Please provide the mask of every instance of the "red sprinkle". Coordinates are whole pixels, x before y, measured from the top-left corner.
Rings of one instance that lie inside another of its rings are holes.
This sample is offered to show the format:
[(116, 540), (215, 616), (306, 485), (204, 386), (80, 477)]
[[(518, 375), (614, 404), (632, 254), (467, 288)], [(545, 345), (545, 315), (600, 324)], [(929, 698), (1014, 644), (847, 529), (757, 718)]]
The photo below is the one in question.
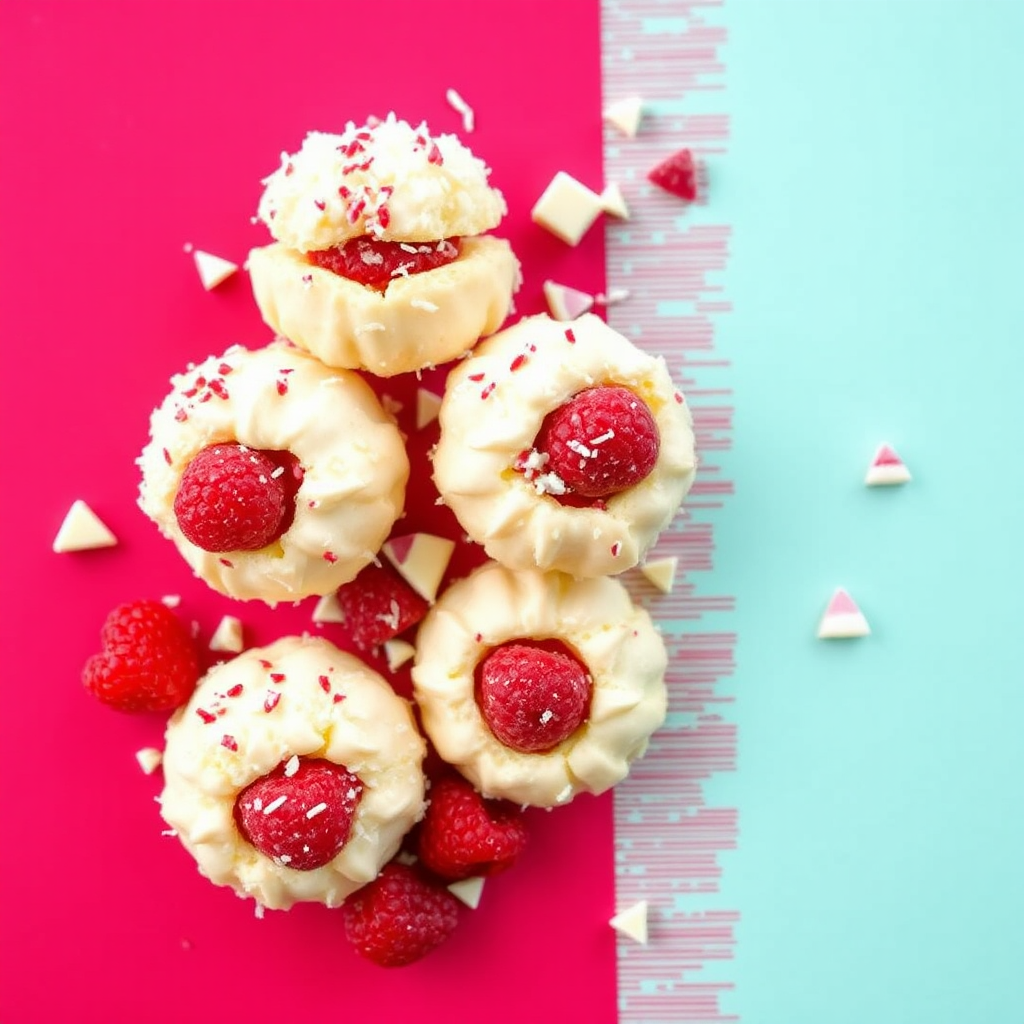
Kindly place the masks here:
[(337, 704), (338, 703), (345, 699), (345, 695), (340, 693), (336, 693), (333, 697), (333, 703)]
[(284, 681), (286, 677), (283, 673), (270, 673), (269, 677), (272, 682), (276, 683), (280, 683)]
[(286, 395), (288, 391), (288, 383), (284, 380), (276, 380), (276, 387), (277, 393), (282, 396)]
[(683, 395), (677, 391), (674, 395), (675, 399), (677, 403), (682, 404), (684, 400)]
[(209, 390), (223, 400), (227, 400), (229, 396), (228, 392), (222, 380), (217, 377), (209, 382)]
[(324, 211), (327, 204), (322, 200), (314, 200), (314, 204), (319, 210)]
[(166, 463), (171, 466), (172, 460), (169, 452), (166, 448), (162, 448), (162, 453)]
[(568, 342), (574, 345), (576, 340), (573, 330), (569, 328), (565, 330), (565, 335)]
[(221, 745), (226, 748), (234, 752), (237, 752), (238, 746), (234, 737), (225, 733), (221, 740)]
[(260, 659), (259, 663), (263, 668), (268, 669), (272, 668), (272, 663), (265, 659)]
[(243, 685), (239, 683), (229, 688), (226, 692), (226, 696), (234, 698), (240, 696), (243, 691)]
[(185, 422), (188, 418), (186, 411), (184, 409), (179, 407), (175, 413), (174, 419), (178, 422)]
[(491, 382), (481, 391), (481, 399), (486, 400), (494, 391), (496, 386), (495, 382)]
[(521, 353), (514, 358), (510, 365), (510, 371), (513, 372), (517, 371), (527, 360), (527, 356)]
[(329, 679), (326, 675), (320, 675), (318, 680), (321, 687), (325, 693), (329, 693), (331, 687)]
[(337, 557), (334, 553), (330, 551), (326, 551), (323, 555), (323, 559), (329, 563), (333, 564), (337, 562)]
[(196, 713), (204, 724), (210, 724), (216, 720), (216, 716), (202, 708), (197, 708)]
[(484, 380), (485, 374), (483, 373), (477, 373), (473, 374), (470, 374), (468, 378), (470, 381), (479, 382)]
[(281, 694), (276, 691), (268, 691), (264, 703), (264, 711), (268, 713), (274, 710), (281, 698)]
[(233, 367), (226, 363), (222, 362), (217, 369), (219, 373), (224, 376), (229, 375), (233, 371)]
[(219, 558), (219, 562), (226, 567), (230, 568), (234, 567), (232, 562), (224, 557)]

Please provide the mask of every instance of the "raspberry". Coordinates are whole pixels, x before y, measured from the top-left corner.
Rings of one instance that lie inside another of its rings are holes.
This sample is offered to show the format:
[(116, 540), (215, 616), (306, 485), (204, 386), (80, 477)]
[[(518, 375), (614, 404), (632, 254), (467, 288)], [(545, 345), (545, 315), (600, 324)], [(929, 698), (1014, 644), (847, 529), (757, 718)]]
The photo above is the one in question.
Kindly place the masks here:
[(505, 644), (493, 650), (482, 663), (479, 672), (478, 701), (484, 718), (494, 735), (509, 748), (525, 753), (543, 753), (551, 750), (573, 733), (588, 715), (593, 682), (583, 665), (574, 657), (562, 650), (552, 650), (527, 642)]
[(347, 899), (342, 907), (347, 937), (361, 955), (382, 966), (401, 966), (419, 959), (441, 944), (458, 924), (458, 900), (441, 885), (430, 881), (412, 867), (393, 861), (386, 865), (376, 879)]
[(418, 594), (390, 567), (371, 564), (362, 570), (356, 578), (338, 590), (337, 597), (353, 641), (361, 650), (366, 650), (393, 638), (421, 620), (428, 610), (428, 603)]
[(330, 862), (347, 842), (362, 789), (361, 781), (344, 767), (322, 759), (300, 759), (292, 774), (288, 774), (289, 762), (283, 763), (268, 774), (250, 784), (236, 798), (234, 811), (236, 823), (243, 836), (260, 852), (295, 870), (313, 870)]
[(90, 657), (84, 667), (82, 677), (84, 686), (101, 701), (120, 710), (131, 712), (171, 710), (185, 703), (194, 689), (199, 675), (198, 658), (192, 638), (175, 614), (159, 601), (141, 600), (120, 605), (108, 615), (101, 632), (103, 652)]
[(689, 149), (682, 149), (668, 157), (650, 171), (647, 176), (650, 181), (664, 190), (689, 202), (696, 201), (698, 194), (696, 167), (692, 153)]
[(435, 243), (413, 243), (381, 241), (367, 236), (361, 236), (336, 247), (307, 253), (307, 257), (313, 264), (367, 286), (383, 290), (396, 277), (431, 270), (454, 261), (459, 256), (461, 239), (454, 237)]
[(210, 446), (200, 451), (191, 461), (183, 474), (174, 503), (174, 511), (180, 528), (187, 539), (198, 547), (211, 552), (251, 551), (258, 550), (280, 537), (284, 530), (287, 511), (294, 515), (294, 501), (288, 503), (288, 466), (282, 474), (270, 453), (250, 449), (243, 445), (232, 442)]
[(548, 456), (546, 470), (555, 473), (571, 491), (588, 498), (605, 498), (620, 492), (643, 480), (652, 470), (658, 458), (660, 439), (657, 425), (647, 405), (629, 389), (619, 386), (601, 386), (581, 391), (545, 418), (534, 445), (537, 451)]
[(497, 874), (511, 866), (525, 847), (527, 834), (522, 812), (516, 805), (504, 800), (486, 800), (464, 779), (458, 776), (447, 776), (434, 782), (430, 791), (430, 802), (420, 828), (418, 852), (421, 860), (427, 868), (447, 880), (455, 881), (472, 876)]

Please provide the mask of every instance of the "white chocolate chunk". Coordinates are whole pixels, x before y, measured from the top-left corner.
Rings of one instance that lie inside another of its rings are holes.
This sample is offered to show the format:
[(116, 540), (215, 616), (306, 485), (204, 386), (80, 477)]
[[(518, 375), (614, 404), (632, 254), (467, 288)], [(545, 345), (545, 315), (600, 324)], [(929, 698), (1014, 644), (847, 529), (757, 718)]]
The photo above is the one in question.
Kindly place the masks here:
[(630, 294), (629, 290), (625, 288), (612, 288), (606, 293), (599, 293), (595, 298), (595, 305), (611, 306), (622, 302), (629, 298)]
[(99, 518), (86, 502), (77, 498), (71, 506), (53, 542), (53, 552), (62, 553), (116, 546), (118, 542), (114, 534)]
[(638, 96), (630, 96), (608, 104), (605, 108), (602, 115), (604, 120), (611, 124), (628, 137), (636, 137), (643, 111), (643, 99)]
[(611, 215), (624, 220), (630, 217), (628, 206), (619, 185), (613, 182), (606, 185), (600, 196), (603, 210)]
[(543, 292), (552, 317), (559, 321), (570, 321), (589, 311), (594, 306), (594, 297), (588, 293), (560, 284), (552, 280), (546, 280), (543, 284)]
[(142, 771), (147, 775), (152, 775), (161, 764), (163, 756), (159, 749), (152, 747), (147, 747), (141, 749), (136, 752), (135, 757)]
[(673, 588), (678, 565), (678, 558), (673, 556), (649, 561), (640, 567), (641, 573), (655, 586), (664, 593), (670, 593)]
[(648, 941), (648, 904), (646, 900), (642, 900), (612, 917), (609, 923), (616, 931), (642, 944), (646, 945)]
[(416, 428), (421, 430), (437, 419), (442, 401), (442, 397), (424, 388), (419, 388), (417, 392), (416, 405)]
[(192, 253), (196, 268), (204, 289), (209, 291), (218, 286), (238, 271), (237, 264), (216, 255), (197, 249)]
[(317, 624), (330, 623), (344, 623), (345, 617), (338, 600), (336, 592), (332, 592), (319, 598), (312, 614), (312, 621)]
[(479, 905), (485, 881), (485, 877), (471, 877), (447, 885), (448, 890), (467, 906), (475, 910)]
[(160, 600), (162, 604), (171, 609), (179, 607), (181, 603), (181, 599), (180, 595), (174, 594), (163, 595)]
[(418, 594), (431, 603), (435, 600), (438, 588), (455, 547), (454, 542), (448, 539), (424, 533), (419, 533), (390, 539), (383, 547), (382, 551), (395, 568)]
[(415, 656), (415, 647), (409, 642), (399, 639), (391, 639), (384, 642), (384, 649), (389, 671), (395, 672)]
[(879, 446), (865, 477), (865, 486), (889, 486), (902, 484), (908, 482), (912, 476), (903, 461), (892, 446), (885, 444)]
[(455, 111), (461, 115), (463, 123), (463, 128), (466, 133), (473, 133), (475, 125), (475, 115), (474, 111), (454, 88), (449, 88), (446, 92), (446, 99), (449, 104)]
[(397, 417), (404, 407), (404, 403), (396, 399), (392, 396), (388, 394), (381, 395), (381, 402), (382, 406), (387, 413), (393, 417)]
[(564, 171), (558, 171), (530, 212), (532, 220), (568, 244), (573, 246), (577, 244), (603, 210), (601, 197)]
[(243, 628), (240, 620), (236, 616), (224, 615), (210, 640), (209, 648), (214, 651), (221, 651), (235, 653), (240, 653), (244, 648)]
[(822, 639), (841, 639), (862, 637), (870, 634), (870, 628), (865, 617), (856, 603), (843, 588), (837, 588), (831, 598), (819, 626), (817, 636)]

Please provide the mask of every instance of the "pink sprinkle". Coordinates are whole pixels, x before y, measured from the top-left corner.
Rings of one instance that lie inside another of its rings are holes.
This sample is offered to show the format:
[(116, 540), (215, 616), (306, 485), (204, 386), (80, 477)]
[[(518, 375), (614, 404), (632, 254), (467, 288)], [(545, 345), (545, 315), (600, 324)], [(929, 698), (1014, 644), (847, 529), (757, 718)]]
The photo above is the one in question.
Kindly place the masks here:
[(481, 399), (486, 400), (493, 392), (496, 386), (495, 382), (491, 382), (481, 391)]
[(294, 172), (294, 168), (292, 163), (288, 162), (284, 169), (284, 176), (290, 176)]
[(320, 675), (318, 680), (321, 687), (325, 693), (329, 693), (331, 687), (329, 679), (326, 675)]
[(684, 400), (682, 394), (676, 390), (674, 397), (677, 403), (682, 404)]
[(232, 371), (233, 367), (226, 363), (222, 362), (218, 368), (218, 372), (223, 376), (229, 375)]
[(475, 642), (480, 643), (482, 640), (482, 634), (478, 632), (478, 633), (475, 634)]
[(227, 400), (229, 396), (228, 392), (222, 380), (217, 377), (209, 382), (209, 390), (223, 400)]
[(176, 411), (174, 417), (175, 421), (180, 422), (185, 422), (188, 418), (187, 414), (184, 409), (179, 407)]
[(294, 367), (285, 367), (283, 368), (279, 368), (278, 373), (283, 376), (286, 376), (294, 372)]
[(276, 380), (276, 387), (277, 393), (282, 396), (286, 395), (288, 391), (288, 383), (284, 380)]
[(345, 699), (345, 695), (340, 693), (335, 693), (333, 696), (333, 703), (337, 704), (338, 703)]
[(617, 557), (620, 553), (622, 546), (620, 542), (615, 542), (611, 547), (611, 553), (613, 557)]
[(527, 360), (527, 356), (521, 353), (514, 358), (510, 365), (510, 371), (513, 372), (517, 371)]
[(572, 344), (575, 344), (576, 339), (573, 331), (570, 327), (565, 330), (565, 335), (568, 342)]
[(226, 696), (234, 698), (240, 696), (243, 691), (243, 685), (239, 683), (229, 688), (226, 692)]
[(314, 205), (321, 211), (325, 211), (326, 203), (322, 200), (314, 200)]
[(286, 676), (282, 673), (270, 673), (269, 677), (272, 682), (276, 683), (280, 683), (285, 681)]
[(264, 711), (268, 713), (274, 710), (281, 698), (281, 694), (276, 691), (268, 691), (264, 703)]
[(260, 659), (259, 663), (263, 668), (268, 669), (272, 668), (272, 663), (268, 660), (264, 659)]
[(166, 463), (171, 466), (172, 460), (169, 452), (166, 448), (162, 448), (162, 453)]
[(216, 716), (213, 714), (202, 708), (197, 708), (196, 713), (204, 724), (210, 724), (216, 720)]
[(337, 557), (334, 553), (330, 551), (326, 551), (323, 555), (323, 559), (329, 563), (333, 564), (337, 562)]
[(224, 734), (221, 741), (221, 745), (234, 752), (237, 752), (238, 748), (236, 740), (230, 734)]
[(388, 207), (381, 205), (377, 212), (377, 219), (382, 229), (386, 229), (390, 222), (390, 213)]
[(429, 163), (439, 165), (437, 166), (443, 165), (444, 161), (443, 156), (436, 142), (432, 142), (431, 147), (428, 153), (427, 159)]
[(225, 567), (232, 568), (234, 567), (232, 562), (225, 558), (221, 557), (219, 560), (220, 564), (224, 565)]
[(471, 374), (468, 378), (470, 381), (477, 382), (484, 380), (485, 374), (483, 373), (477, 373)]

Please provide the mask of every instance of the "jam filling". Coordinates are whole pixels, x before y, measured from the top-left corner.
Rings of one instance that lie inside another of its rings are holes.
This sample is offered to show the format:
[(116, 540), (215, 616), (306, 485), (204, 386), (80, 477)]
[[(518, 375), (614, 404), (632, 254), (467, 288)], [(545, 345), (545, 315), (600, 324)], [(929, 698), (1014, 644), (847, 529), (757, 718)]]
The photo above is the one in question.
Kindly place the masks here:
[(383, 290), (396, 278), (424, 272), (449, 264), (458, 258), (461, 250), (461, 238), (457, 236), (428, 243), (383, 241), (364, 235), (329, 249), (312, 251), (306, 254), (310, 263), (366, 286)]

